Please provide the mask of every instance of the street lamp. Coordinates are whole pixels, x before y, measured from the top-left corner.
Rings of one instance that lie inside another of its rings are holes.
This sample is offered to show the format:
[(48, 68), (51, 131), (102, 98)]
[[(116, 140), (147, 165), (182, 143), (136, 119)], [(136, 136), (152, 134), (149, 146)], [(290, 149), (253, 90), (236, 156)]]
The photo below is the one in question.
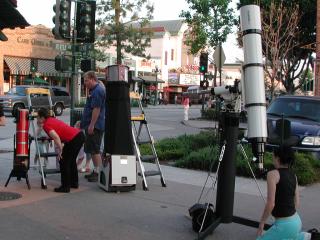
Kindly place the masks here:
[(155, 98), (154, 105), (156, 105), (158, 98), (158, 82), (157, 75), (159, 71), (159, 69), (157, 65), (155, 67), (155, 71), (156, 83), (155, 94)]

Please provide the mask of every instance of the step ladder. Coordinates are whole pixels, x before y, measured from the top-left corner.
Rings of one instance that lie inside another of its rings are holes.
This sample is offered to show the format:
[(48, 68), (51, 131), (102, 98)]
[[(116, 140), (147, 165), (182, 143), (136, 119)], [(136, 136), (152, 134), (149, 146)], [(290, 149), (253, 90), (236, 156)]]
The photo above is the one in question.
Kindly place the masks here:
[[(135, 150), (137, 158), (140, 168), (140, 173), (138, 173), (142, 178), (142, 182), (143, 190), (147, 191), (148, 187), (146, 177), (151, 176), (155, 176), (159, 175), (162, 187), (166, 187), (166, 185), (161, 169), (158, 157), (156, 151), (154, 143), (154, 139), (151, 134), (148, 126), (148, 122), (147, 122), (139, 93), (134, 92), (130, 92), (130, 99), (138, 102), (140, 114), (135, 116), (131, 116), (132, 128), (132, 132)], [(150, 155), (141, 155), (140, 146), (144, 144), (147, 145), (151, 148), (152, 154)], [(154, 163), (156, 166), (156, 170), (146, 170), (143, 163), (144, 162)], [(147, 136), (143, 136), (143, 130), (145, 131)], [(138, 131), (137, 129), (138, 126)]]
[[(35, 141), (36, 151), (36, 156), (38, 159), (39, 168), (39, 172), (41, 176), (41, 185), (42, 189), (47, 189), (46, 179), (46, 175), (49, 174), (53, 174), (60, 173), (60, 169), (56, 168), (57, 169), (46, 169), (46, 162), (48, 162), (48, 157), (52, 157), (56, 158), (58, 155), (56, 152), (52, 151), (50, 153), (48, 145), (51, 140), (49, 137), (39, 137), (35, 127), (34, 120), (37, 116), (37, 112), (34, 111), (32, 107), (32, 103), (31, 98), (32, 95), (46, 95), (48, 98), (50, 110), (50, 115), (54, 117), (54, 113), (52, 110), (52, 101), (51, 97), (50, 90), (46, 88), (27, 88), (26, 90), (26, 94), (29, 112), (30, 114), (30, 125), (31, 123), (33, 137), (31, 139)], [(47, 148), (46, 146), (41, 152), (39, 141), (43, 141), (43, 144), (47, 144)]]

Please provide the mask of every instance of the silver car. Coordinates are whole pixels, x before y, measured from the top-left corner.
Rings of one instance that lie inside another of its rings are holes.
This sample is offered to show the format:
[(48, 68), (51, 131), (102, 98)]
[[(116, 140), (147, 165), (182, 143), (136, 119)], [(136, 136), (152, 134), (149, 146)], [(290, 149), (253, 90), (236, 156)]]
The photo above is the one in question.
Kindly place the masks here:
[[(4, 96), (0, 96), (0, 102), (3, 106), (4, 112), (8, 112), (15, 116), (19, 108), (25, 108), (28, 106), (26, 94), (24, 89), (31, 88), (43, 88), (50, 89), (51, 96), (53, 108), (53, 110), (56, 116), (62, 115), (64, 109), (70, 107), (71, 98), (69, 94), (66, 89), (62, 87), (50, 86), (43, 86), (23, 85), (19, 85), (10, 89)], [(31, 97), (32, 107), (36, 109), (42, 107), (49, 108), (49, 103), (47, 95), (37, 94), (32, 94)]]

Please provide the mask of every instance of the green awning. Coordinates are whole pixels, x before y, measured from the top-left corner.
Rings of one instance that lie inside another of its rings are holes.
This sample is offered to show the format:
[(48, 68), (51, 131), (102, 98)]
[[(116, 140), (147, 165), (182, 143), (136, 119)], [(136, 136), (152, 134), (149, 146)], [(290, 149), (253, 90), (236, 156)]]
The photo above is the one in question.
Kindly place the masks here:
[(25, 79), (24, 82), (25, 84), (29, 84), (42, 85), (48, 85), (50, 84), (43, 79), (38, 77), (33, 78), (35, 79)]

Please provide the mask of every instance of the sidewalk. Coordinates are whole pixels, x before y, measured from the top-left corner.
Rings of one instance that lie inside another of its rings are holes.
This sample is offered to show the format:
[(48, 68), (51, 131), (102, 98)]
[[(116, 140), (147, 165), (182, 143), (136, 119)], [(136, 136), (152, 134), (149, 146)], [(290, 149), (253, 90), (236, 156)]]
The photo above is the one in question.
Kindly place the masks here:
[[(170, 240), (183, 239), (196, 239), (197, 235), (192, 230), (192, 225), (188, 213), (188, 208), (197, 202), (203, 185), (208, 175), (206, 172), (175, 168), (168, 166), (162, 166), (165, 179), (168, 187), (163, 188), (158, 177), (147, 178), (150, 191), (142, 191), (141, 177), (138, 177), (137, 190), (126, 193), (108, 193), (98, 188), (97, 184), (85, 182), (84, 176), (80, 174), (80, 188), (68, 194), (53, 193), (53, 188), (60, 184), (60, 175), (47, 175), (48, 189), (43, 191), (40, 186), (40, 174), (34, 170), (29, 171), (31, 182), (31, 190), (27, 189), (24, 179), (19, 183), (13, 178), (6, 189), (3, 186), (12, 168), (13, 148), (13, 139), (9, 139), (0, 140), (1, 149), (11, 150), (11, 152), (0, 153), (0, 191), (9, 191), (22, 194), (22, 198), (9, 201), (0, 201), (0, 224), (1, 240), (36, 240), (40, 239), (51, 240), (81, 240), (96, 239), (135, 240), (166, 239)], [(263, 209), (264, 203), (253, 180), (244, 178), (236, 178), (234, 214), (243, 217), (258, 220)], [(320, 183), (303, 188), (301, 192), (301, 207), (299, 212), (303, 222), (303, 229), (307, 229), (320, 226), (319, 218), (320, 214), (319, 204), (320, 200)], [(255, 239), (256, 229), (232, 223), (219, 225), (213, 234), (205, 238), (210, 240), (241, 239)], [(184, 123), (197, 128), (205, 128), (212, 127), (211, 122), (196, 120), (190, 120)], [(258, 181), (265, 196), (266, 192), (266, 181)], [(206, 200), (215, 203), (215, 192), (212, 197), (209, 191), (210, 198)], [(34, 148), (30, 156), (34, 156)]]

